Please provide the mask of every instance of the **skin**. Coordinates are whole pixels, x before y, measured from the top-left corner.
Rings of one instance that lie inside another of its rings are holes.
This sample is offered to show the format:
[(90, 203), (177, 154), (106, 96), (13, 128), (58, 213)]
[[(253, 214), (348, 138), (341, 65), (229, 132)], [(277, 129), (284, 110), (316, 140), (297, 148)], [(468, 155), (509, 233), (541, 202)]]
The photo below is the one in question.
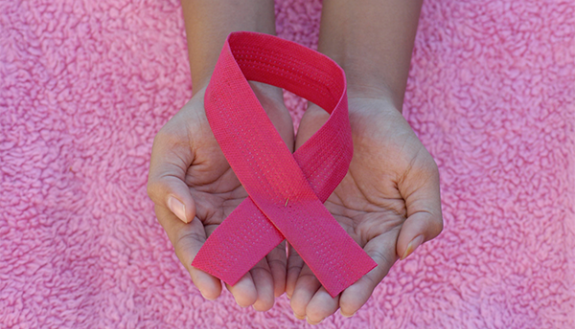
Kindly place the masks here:
[[(192, 280), (206, 299), (215, 299), (221, 294), (221, 280), (191, 266), (192, 261), (207, 238), (224, 219), (248, 196), (224, 157), (211, 131), (205, 115), (203, 100), (205, 91), (226, 37), (232, 32), (241, 30), (275, 34), (274, 9), (273, 1), (244, 0), (240, 1), (218, 0), (203, 1), (197, 0), (183, 0), (182, 4), (185, 20), (193, 87), (193, 98), (159, 131), (154, 140), (148, 183), (148, 194), (155, 204), (155, 210), (158, 220), (165, 230), (180, 260), (189, 273)], [(234, 286), (226, 286), (241, 307), (253, 306), (257, 311), (265, 311), (273, 307), (274, 299), (285, 291), (286, 263), (285, 244), (282, 243), (261, 261)], [(283, 102), (282, 89), (251, 81), (252, 88), (288, 147), (292, 150), (294, 145), (293, 124), (288, 111)], [(184, 206), (186, 212), (178, 217), (168, 203), (170, 196), (176, 199)]]
[[(439, 193), (439, 178), (435, 162), (411, 129), (399, 111), (387, 100), (372, 98), (351, 98), (350, 103), (350, 118), (354, 142), (354, 155), (347, 175), (324, 205), (348, 233), (376, 262), (378, 266), (335, 298), (329, 295), (295, 251), (291, 250), (288, 267), (287, 295), (291, 297), (291, 304), (295, 317), (306, 320), (311, 324), (317, 324), (340, 308), (343, 315), (351, 316), (368, 300), (375, 288), (388, 272), (397, 259), (406, 252), (406, 245), (416, 236), (423, 234), (425, 241), (434, 237), (442, 230), (441, 211)], [(301, 145), (310, 136), (327, 120), (327, 114), (312, 104), (302, 121), (298, 134), (297, 145)], [(403, 246), (399, 244), (401, 238), (404, 242)]]
[[(329, 295), (294, 250), (290, 249), (288, 264), (287, 294), (296, 317), (316, 325), (340, 308), (342, 315), (351, 317), (364, 304), (398, 258), (405, 258), (421, 243), (437, 236), (443, 228), (440, 198), (438, 169), (434, 161), (401, 114), (408, 73), (421, 5), (421, 1), (375, 0), (346, 1), (342, 0), (324, 0), (318, 50), (333, 59), (345, 70), (347, 76), (350, 117), (354, 143), (354, 155), (347, 175), (325, 204), (327, 208), (350, 235), (379, 265), (335, 298)], [(296, 141), (296, 149), (312, 136), (327, 119), (327, 113), (311, 103), (301, 122)]]
[[(240, 306), (253, 306), (256, 310), (265, 311), (273, 306), (274, 298), (286, 291), (295, 316), (315, 325), (341, 308), (342, 315), (351, 316), (364, 304), (397, 259), (408, 255), (421, 243), (437, 236), (442, 228), (438, 169), (434, 161), (401, 114), (406, 83), (421, 1), (379, 0), (346, 1), (342, 0), (324, 0), (320, 36), (319, 50), (341, 65), (347, 74), (350, 116), (354, 145), (354, 156), (348, 174), (325, 204), (327, 208), (356, 242), (378, 263), (378, 267), (334, 298), (330, 297), (298, 255), (291, 249), (287, 260), (283, 243), (261, 261), (234, 286), (228, 288)], [(193, 259), (208, 236), (247, 195), (223, 156), (207, 122), (203, 105), (203, 96), (225, 38), (231, 31), (244, 30), (275, 34), (273, 1), (183, 0), (194, 94), (192, 98), (160, 131), (154, 141), (147, 192), (154, 202), (158, 219), (168, 235), (179, 258), (203, 296), (209, 299), (218, 298), (222, 289), (220, 280), (191, 266)], [(300, 146), (315, 133), (328, 118), (327, 112), (311, 103), (302, 120), (295, 141), (291, 120), (283, 102), (281, 90), (272, 86), (251, 82), (252, 87), (270, 118), (291, 150)], [(178, 217), (168, 203), (171, 196), (185, 206), (185, 212)]]

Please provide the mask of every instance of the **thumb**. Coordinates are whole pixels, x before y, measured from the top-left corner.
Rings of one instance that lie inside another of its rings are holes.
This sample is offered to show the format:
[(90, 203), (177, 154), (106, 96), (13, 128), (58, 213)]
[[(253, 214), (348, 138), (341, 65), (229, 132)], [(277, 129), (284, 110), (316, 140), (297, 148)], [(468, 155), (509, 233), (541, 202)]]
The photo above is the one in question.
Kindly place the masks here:
[(443, 222), (441, 208), (439, 177), (437, 166), (429, 154), (426, 155), (430, 158), (425, 160), (423, 165), (413, 166), (402, 182), (398, 185), (401, 194), (405, 198), (407, 213), (407, 219), (403, 224), (399, 234), (396, 247), (398, 256), (403, 260), (408, 256), (419, 246), (425, 242), (435, 238), (443, 230)]
[(192, 197), (188, 186), (185, 182), (186, 173), (193, 161), (193, 157), (187, 136), (171, 132), (166, 132), (165, 126), (155, 137), (152, 150), (147, 188), (148, 195), (157, 206), (168, 208), (171, 212), (184, 222), (188, 223), (193, 220), (196, 210), (195, 203)]

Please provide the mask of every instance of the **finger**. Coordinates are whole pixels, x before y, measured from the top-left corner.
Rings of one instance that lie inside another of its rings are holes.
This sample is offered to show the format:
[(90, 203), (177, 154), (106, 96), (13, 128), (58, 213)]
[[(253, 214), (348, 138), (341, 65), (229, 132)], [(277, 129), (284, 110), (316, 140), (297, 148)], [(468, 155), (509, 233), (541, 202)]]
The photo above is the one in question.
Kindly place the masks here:
[(321, 284), (307, 265), (304, 265), (296, 282), (293, 294), (290, 300), (290, 303), (295, 317), (299, 319), (304, 319), (306, 315), (306, 308), (316, 292), (318, 291), (321, 286)]
[(227, 289), (231, 292), (235, 299), (237, 304), (241, 307), (247, 307), (252, 305), (256, 302), (258, 294), (252, 278), (251, 272), (247, 272), (235, 285), (231, 286), (228, 284), (226, 284)]
[(402, 225), (397, 244), (397, 255), (404, 259), (423, 243), (436, 237), (443, 230), (443, 222), (441, 209), (439, 175), (435, 162), (428, 156), (424, 164), (419, 164), (412, 168), (404, 180), (398, 185), (400, 192), (405, 198), (408, 219)]
[(274, 296), (277, 297), (281, 296), (285, 291), (286, 287), (287, 263), (286, 246), (284, 241), (271, 251), (266, 257), (268, 263), (271, 271), (274, 285)]
[(193, 157), (187, 136), (184, 132), (170, 131), (170, 127), (168, 123), (155, 137), (152, 151), (148, 181), (147, 190), (149, 196), (156, 205), (166, 207), (182, 221), (186, 223), (191, 222), (195, 215), (195, 204), (185, 180), (186, 172), (192, 163)]
[(340, 304), (341, 314), (347, 317), (351, 316), (357, 312), (367, 301), (375, 288), (387, 274), (394, 263), (396, 258), (395, 249), (395, 237), (398, 231), (394, 230), (371, 239), (364, 247), (365, 252), (379, 265), (343, 291), (340, 298)]
[(321, 287), (315, 294), (312, 298), (308, 305), (306, 309), (306, 319), (308, 323), (313, 325), (318, 324), (326, 318), (336, 312), (338, 308), (339, 302), (339, 295), (335, 297), (331, 297), (324, 287)]
[(291, 245), (290, 246), (288, 242), (288, 247), (289, 253), (288, 258), (286, 286), (286, 294), (289, 299), (292, 297), (296, 284), (298, 278), (304, 264), (303, 260)]
[(166, 232), (175, 250), (177, 256), (189, 273), (193, 282), (200, 291), (204, 298), (211, 300), (215, 299), (221, 294), (221, 284), (220, 280), (211, 275), (191, 266), (193, 260), (199, 251), (206, 239), (206, 235), (204, 227), (202, 223), (198, 218), (194, 218), (189, 224), (184, 223), (179, 219), (168, 209), (162, 206), (156, 205), (155, 209), (158, 220)]
[(274, 282), (271, 271), (266, 258), (263, 258), (250, 270), (256, 290), (257, 294), (257, 298), (253, 306), (256, 311), (266, 311), (272, 308), (274, 304)]

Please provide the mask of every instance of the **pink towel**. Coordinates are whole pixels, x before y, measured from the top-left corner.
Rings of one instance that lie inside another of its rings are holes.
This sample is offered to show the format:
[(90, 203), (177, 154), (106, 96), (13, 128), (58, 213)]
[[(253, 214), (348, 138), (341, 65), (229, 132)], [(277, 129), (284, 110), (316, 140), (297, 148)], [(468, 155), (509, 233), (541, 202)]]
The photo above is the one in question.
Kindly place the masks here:
[[(139, 1), (28, 0), (0, 2), (0, 328), (297, 328), (305, 324), (295, 319), (284, 295), (267, 314), (237, 307), (228, 291), (215, 302), (204, 301), (179, 263), (166, 236), (156, 219), (145, 189), (151, 145), (155, 133), (192, 95), (179, 0)], [(439, 164), (446, 229), (437, 239), (424, 245), (405, 261), (398, 262), (358, 314), (349, 320), (335, 314), (319, 327), (340, 328), (575, 328), (575, 4), (572, 0), (489, 1), (431, 0), (424, 2), (404, 110), (406, 117)], [(286, 0), (277, 2), (278, 34), (283, 37), (315, 48), (321, 1)], [(302, 115), (303, 102), (288, 94), (287, 101), (297, 119)]]

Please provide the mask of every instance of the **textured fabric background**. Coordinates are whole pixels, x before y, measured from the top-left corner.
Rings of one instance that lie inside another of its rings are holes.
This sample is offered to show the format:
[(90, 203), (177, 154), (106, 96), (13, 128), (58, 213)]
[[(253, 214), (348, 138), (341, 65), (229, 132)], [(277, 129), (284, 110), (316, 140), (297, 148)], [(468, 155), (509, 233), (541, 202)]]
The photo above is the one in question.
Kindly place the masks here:
[[(178, 0), (41, 0), (19, 1), (3, 0), (0, 9), (0, 328), (295, 328), (305, 325), (294, 318), (284, 295), (268, 313), (238, 308), (227, 291), (217, 302), (205, 302), (180, 265), (163, 230), (157, 222), (145, 189), (151, 145), (155, 133), (192, 95), (180, 6)], [(405, 115), (440, 166), (445, 222), (444, 233), (395, 266), (365, 307), (351, 320), (336, 314), (319, 327), (336, 328), (575, 328), (575, 316), (575, 3), (569, 0), (489, 1), (429, 0), (424, 4), (405, 104)], [(278, 35), (315, 48), (321, 7), (320, 1), (288, 0), (277, 2)], [(295, 118), (302, 116), (303, 101), (286, 96)]]

